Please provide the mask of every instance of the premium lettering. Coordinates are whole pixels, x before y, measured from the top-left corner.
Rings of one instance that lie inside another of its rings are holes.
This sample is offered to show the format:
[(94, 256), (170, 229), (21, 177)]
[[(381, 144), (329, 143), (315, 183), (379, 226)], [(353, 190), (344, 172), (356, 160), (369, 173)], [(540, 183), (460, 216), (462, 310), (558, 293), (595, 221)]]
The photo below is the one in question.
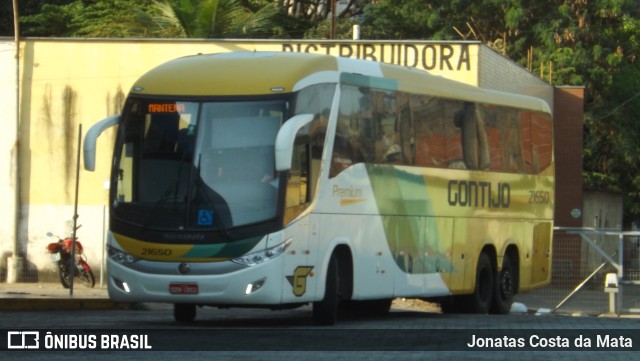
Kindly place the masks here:
[(334, 185), (332, 190), (332, 194), (334, 197), (345, 198), (357, 198), (362, 197), (362, 189), (350, 187), (344, 188)]

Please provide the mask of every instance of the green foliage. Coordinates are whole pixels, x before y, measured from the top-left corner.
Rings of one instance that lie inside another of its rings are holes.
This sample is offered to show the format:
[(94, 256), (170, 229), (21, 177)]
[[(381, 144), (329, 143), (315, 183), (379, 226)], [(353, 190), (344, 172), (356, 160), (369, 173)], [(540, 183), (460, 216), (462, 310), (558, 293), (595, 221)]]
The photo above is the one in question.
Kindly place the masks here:
[(40, 12), (34, 15), (21, 17), (20, 21), (22, 29), (21, 35), (45, 36), (69, 36), (70, 32), (69, 26), (73, 18), (74, 7), (81, 4), (54, 5), (50, 4), (44, 4), (41, 8)]
[(165, 0), (155, 3), (166, 10), (162, 13), (167, 17), (174, 16), (177, 23), (181, 24), (185, 37), (198, 38), (221, 38), (227, 36), (247, 35), (251, 33), (266, 33), (269, 27), (268, 20), (274, 13), (275, 7), (265, 7), (263, 12), (253, 12), (241, 5), (239, 0)]
[[(336, 27), (338, 39), (350, 39), (352, 24), (360, 24), (362, 39), (450, 39), (479, 40), (554, 84), (586, 86), (584, 166), (585, 186), (624, 192), (626, 196), (626, 218), (631, 221), (640, 221), (640, 46), (640, 5), (634, 0), (350, 0), (348, 10), (338, 17)], [(184, 37), (217, 38), (230, 37), (329, 38), (331, 24), (328, 13), (328, 0), (40, 0), (21, 0), (23, 35), (81, 37)], [(13, 24), (4, 15), (0, 24), (0, 35), (13, 35)], [(0, 7), (3, 14), (10, 9), (4, 1)]]
[(52, 0), (41, 7), (38, 13), (21, 17), (22, 35), (31, 36), (49, 37), (53, 36), (60, 37), (130, 37), (139, 35), (135, 30), (134, 13), (143, 9), (150, 9), (151, 0), (141, 0), (137, 1), (125, 0), (77, 0), (73, 1), (58, 1), (56, 5)]
[(270, 37), (278, 28), (273, 21), (279, 10), (269, 3), (259, 7), (260, 1), (249, 1), (247, 6), (240, 0), (76, 0), (71, 2), (65, 2), (58, 5), (50, 4), (43, 5), (37, 14), (22, 17), (23, 35), (36, 36), (80, 37), (164, 37), (168, 38), (181, 37), (214, 38), (233, 37)]

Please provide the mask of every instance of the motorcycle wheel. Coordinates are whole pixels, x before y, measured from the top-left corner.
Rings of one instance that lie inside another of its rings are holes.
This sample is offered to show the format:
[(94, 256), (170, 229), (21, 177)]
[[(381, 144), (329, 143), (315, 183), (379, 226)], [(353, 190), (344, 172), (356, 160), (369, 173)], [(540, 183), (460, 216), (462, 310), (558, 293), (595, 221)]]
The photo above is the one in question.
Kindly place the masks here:
[(95, 284), (95, 278), (91, 270), (84, 270), (84, 269), (79, 271), (78, 277), (82, 283), (82, 284), (86, 286), (86, 287), (93, 288)]
[(71, 284), (71, 278), (69, 270), (69, 267), (65, 266), (64, 259), (59, 261), (58, 262), (58, 268), (60, 281), (63, 287), (67, 289), (70, 288)]

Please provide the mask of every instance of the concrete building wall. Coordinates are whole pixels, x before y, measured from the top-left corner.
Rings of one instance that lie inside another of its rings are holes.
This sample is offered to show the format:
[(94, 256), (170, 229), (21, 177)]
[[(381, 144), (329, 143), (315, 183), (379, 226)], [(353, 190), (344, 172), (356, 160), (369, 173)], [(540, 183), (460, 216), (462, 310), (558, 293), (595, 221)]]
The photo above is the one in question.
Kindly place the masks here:
[(583, 227), (607, 229), (613, 229), (622, 230), (623, 224), (623, 193), (592, 190), (585, 190), (583, 196)]
[(546, 82), (537, 77), (516, 63), (505, 59), (504, 57), (489, 47), (483, 46), (479, 49), (478, 72), (478, 86), (485, 88), (537, 97), (546, 101), (549, 105), (550, 109), (554, 109), (554, 94), (553, 87)]
[[(583, 196), (583, 227), (606, 229), (615, 229), (622, 230), (623, 222), (623, 196), (621, 193), (592, 190), (585, 190)], [(602, 256), (591, 246), (583, 241), (581, 250), (582, 266), (586, 273), (590, 272), (598, 267), (604, 260)], [(614, 235), (611, 236), (600, 235), (592, 237), (592, 240), (606, 253), (614, 259), (618, 259), (619, 245), (619, 241), (618, 237)]]

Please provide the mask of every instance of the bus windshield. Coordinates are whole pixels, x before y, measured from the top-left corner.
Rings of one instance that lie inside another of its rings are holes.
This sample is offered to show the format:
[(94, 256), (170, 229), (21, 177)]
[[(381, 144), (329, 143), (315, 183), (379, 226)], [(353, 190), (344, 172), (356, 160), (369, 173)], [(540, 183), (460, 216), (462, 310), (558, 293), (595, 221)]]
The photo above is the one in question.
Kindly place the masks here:
[(274, 145), (277, 133), (284, 120), (288, 104), (287, 99), (200, 102), (196, 101), (133, 99), (128, 101), (119, 130), (119, 146), (114, 165), (116, 169), (112, 208), (114, 217), (139, 226), (168, 230), (222, 230), (267, 221), (276, 217), (279, 186), (274, 163)]

